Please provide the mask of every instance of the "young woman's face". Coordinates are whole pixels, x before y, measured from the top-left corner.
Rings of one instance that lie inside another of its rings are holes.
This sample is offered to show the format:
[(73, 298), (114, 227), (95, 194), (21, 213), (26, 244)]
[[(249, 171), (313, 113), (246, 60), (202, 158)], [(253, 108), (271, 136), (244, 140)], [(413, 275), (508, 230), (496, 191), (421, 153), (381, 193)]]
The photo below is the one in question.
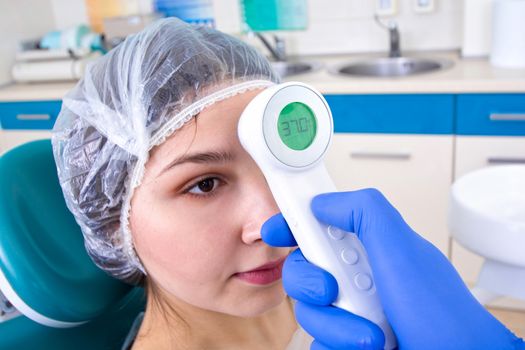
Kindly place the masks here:
[(148, 273), (148, 278), (167, 295), (175, 300), (205, 309), (244, 317), (257, 315), (281, 303), (284, 297), (280, 276), (282, 262), (291, 249), (270, 247), (261, 240), (260, 231), (262, 224), (271, 216), (279, 211), (262, 174), (255, 163), (240, 145), (237, 135), (237, 125), (240, 115), (246, 106), (261, 90), (256, 90), (241, 94), (217, 103), (200, 113), (198, 117), (178, 131), (164, 143), (151, 152), (142, 183), (134, 192), (130, 221), (135, 248)]

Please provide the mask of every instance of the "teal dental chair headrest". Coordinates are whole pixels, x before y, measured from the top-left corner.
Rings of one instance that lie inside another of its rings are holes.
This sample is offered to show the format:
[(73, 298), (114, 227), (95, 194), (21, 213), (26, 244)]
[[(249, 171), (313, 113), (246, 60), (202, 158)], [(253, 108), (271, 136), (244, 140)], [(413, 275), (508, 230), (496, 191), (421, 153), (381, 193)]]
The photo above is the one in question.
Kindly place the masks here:
[(28, 143), (11, 150), (0, 157), (0, 290), (5, 296), (21, 313), (39, 323), (54, 327), (72, 327), (96, 318), (120, 300), (130, 291), (131, 287), (109, 276), (95, 266), (88, 256), (84, 247), (83, 236), (71, 213), (67, 209), (58, 180), (50, 140), (43, 140)]

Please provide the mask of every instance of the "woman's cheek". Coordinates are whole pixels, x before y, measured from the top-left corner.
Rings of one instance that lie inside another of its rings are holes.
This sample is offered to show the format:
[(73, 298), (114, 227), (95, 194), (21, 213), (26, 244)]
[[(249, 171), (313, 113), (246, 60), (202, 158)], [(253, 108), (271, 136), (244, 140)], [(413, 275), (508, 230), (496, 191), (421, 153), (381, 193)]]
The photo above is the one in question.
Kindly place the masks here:
[(227, 265), (228, 261), (236, 261), (235, 255), (241, 241), (240, 235), (239, 220), (234, 214), (239, 211), (233, 208), (238, 201), (233, 198), (231, 191), (222, 191), (219, 196), (212, 199), (192, 198), (188, 197), (164, 198), (155, 197), (157, 201), (150, 201), (147, 208), (142, 208), (145, 215), (137, 221), (139, 228), (139, 239), (136, 243), (142, 248), (138, 255), (147, 255), (150, 264), (155, 265), (174, 274), (195, 274), (203, 278), (221, 273), (225, 269), (236, 269)]
[[(172, 275), (183, 276), (188, 279), (205, 280), (216, 277), (222, 274), (225, 268), (234, 272), (235, 267), (228, 265), (228, 261), (235, 261), (236, 240), (229, 231), (229, 227), (224, 227), (224, 223), (213, 224), (209, 222), (195, 220), (184, 224), (168, 227), (160, 232), (154, 232), (152, 239), (147, 242), (147, 253), (156, 265)], [(169, 228), (170, 233), (166, 232)]]

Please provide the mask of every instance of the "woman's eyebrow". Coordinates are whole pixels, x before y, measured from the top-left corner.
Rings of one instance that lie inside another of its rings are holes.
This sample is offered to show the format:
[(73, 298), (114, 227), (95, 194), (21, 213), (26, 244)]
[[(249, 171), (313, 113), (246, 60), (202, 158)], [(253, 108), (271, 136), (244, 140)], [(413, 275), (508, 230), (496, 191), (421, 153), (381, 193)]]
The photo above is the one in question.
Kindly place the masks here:
[(165, 167), (163, 169), (159, 174), (160, 175), (178, 165), (185, 163), (215, 163), (228, 162), (233, 161), (234, 157), (232, 153), (225, 151), (208, 151), (210, 152), (190, 153), (186, 154), (176, 158)]

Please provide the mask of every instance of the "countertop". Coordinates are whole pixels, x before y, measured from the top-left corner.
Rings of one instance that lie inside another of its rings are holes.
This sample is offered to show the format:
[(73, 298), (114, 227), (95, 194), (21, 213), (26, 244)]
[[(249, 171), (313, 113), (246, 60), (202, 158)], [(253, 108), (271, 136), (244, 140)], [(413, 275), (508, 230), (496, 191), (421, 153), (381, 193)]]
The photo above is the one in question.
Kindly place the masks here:
[[(452, 67), (440, 71), (398, 78), (379, 78), (340, 76), (329, 73), (328, 69), (338, 64), (361, 60), (378, 55), (345, 55), (317, 56), (303, 57), (304, 61), (315, 61), (320, 63), (324, 66), (317, 71), (290, 77), (285, 81), (299, 81), (310, 84), (325, 94), (355, 94), (410, 93), (525, 93), (525, 69), (505, 69), (492, 66), (486, 58), (474, 59), (461, 59), (457, 52), (429, 52), (423, 53), (405, 54), (411, 57), (425, 57), (439, 59), (448, 59), (454, 62)], [(76, 82), (65, 82), (61, 83), (31, 84), (16, 84), (0, 87), (0, 101), (59, 100), (74, 86)]]
[(433, 52), (423, 53), (405, 54), (409, 57), (420, 57), (450, 60), (454, 64), (450, 67), (439, 71), (403, 77), (390, 78), (351, 77), (332, 74), (328, 72), (329, 68), (339, 64), (361, 61), (374, 56), (370, 55), (335, 56), (326, 56), (318, 59), (314, 58), (309, 59), (320, 61), (325, 64), (325, 68), (313, 73), (294, 76), (294, 79), (314, 86), (324, 94), (354, 94), (409, 93), (483, 93), (494, 92), (498, 93), (507, 92), (525, 92), (525, 69), (505, 69), (492, 66), (486, 58), (474, 59), (461, 59), (457, 53), (445, 52), (446, 53)]

